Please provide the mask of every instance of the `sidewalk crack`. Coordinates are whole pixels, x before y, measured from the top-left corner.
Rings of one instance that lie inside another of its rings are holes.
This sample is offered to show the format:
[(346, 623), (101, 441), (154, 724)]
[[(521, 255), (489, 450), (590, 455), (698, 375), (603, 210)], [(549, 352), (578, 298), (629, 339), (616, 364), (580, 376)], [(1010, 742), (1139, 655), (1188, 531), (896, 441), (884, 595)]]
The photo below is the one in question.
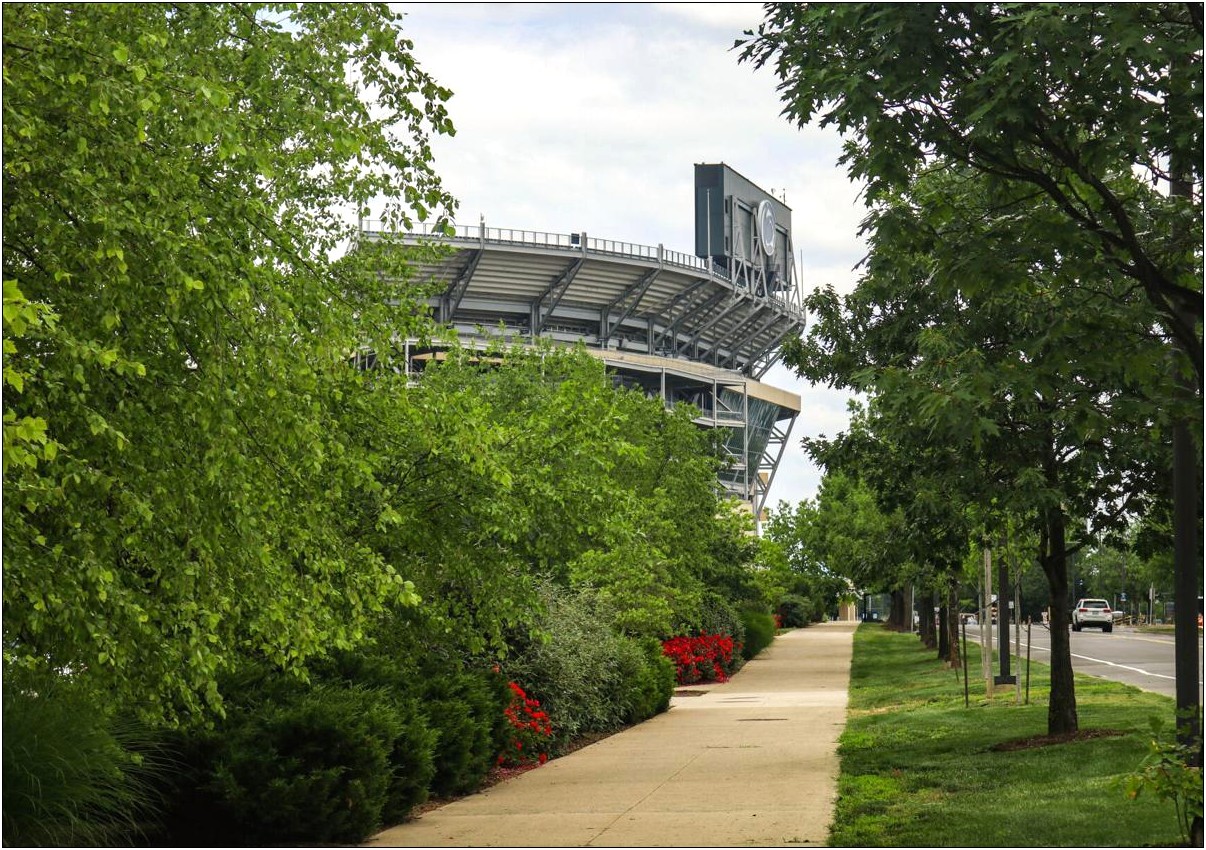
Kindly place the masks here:
[(595, 836), (588, 841), (585, 846), (612, 846), (610, 845), (596, 845), (596, 841), (600, 839), (623, 818), (663, 787), (674, 779), (695, 761), (703, 755), (702, 749), (677, 770), (626, 809), (620, 813)]

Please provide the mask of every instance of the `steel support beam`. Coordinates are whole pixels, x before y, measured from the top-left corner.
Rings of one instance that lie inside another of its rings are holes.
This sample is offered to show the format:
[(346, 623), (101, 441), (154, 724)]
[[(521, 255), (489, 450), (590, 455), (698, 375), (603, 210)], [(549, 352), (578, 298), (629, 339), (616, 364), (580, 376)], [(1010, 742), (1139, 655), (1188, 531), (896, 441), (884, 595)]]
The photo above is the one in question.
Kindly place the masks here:
[[(783, 339), (792, 333), (802, 330), (805, 325), (801, 322), (794, 322), (790, 328), (775, 336), (772, 342), (761, 349), (750, 359), (755, 377), (760, 378), (778, 359), (777, 351)], [(762, 363), (763, 358), (771, 354), (775, 355)]]
[[(749, 335), (749, 340), (753, 345), (757, 345), (757, 340), (777, 323), (784, 321), (783, 315), (772, 307), (771, 315)], [(756, 362), (758, 353), (766, 350), (764, 349), (752, 348), (746, 362), (751, 363)], [(774, 344), (776, 344), (784, 337), (778, 336)], [(740, 354), (739, 350), (736, 354)]]
[[(749, 314), (737, 324), (727, 336), (733, 341), (732, 353), (726, 362), (733, 365), (742, 350), (738, 339), (742, 331), (762, 315), (767, 306), (763, 302), (752, 302), (753, 308)], [(778, 316), (774, 316), (762, 329), (769, 327)]]
[[(756, 521), (760, 523), (762, 513), (766, 506), (767, 499), (787, 445), (798, 414), (793, 413), (788, 422), (786, 430), (781, 432), (778, 427), (773, 428), (772, 433), (773, 439), (769, 441), (763, 457), (768, 457), (773, 443), (778, 442), (778, 450), (773, 461), (770, 466), (770, 472), (766, 485), (761, 491), (759, 501), (756, 507)], [(762, 469), (761, 463), (758, 470)]]
[(745, 296), (738, 292), (734, 291), (730, 303), (724, 306), (715, 316), (700, 327), (688, 341), (677, 349), (676, 353), (681, 353), (691, 346), (696, 344), (702, 335), (710, 330), (736, 307), (745, 302)]
[(554, 311), (580, 269), (586, 260), (584, 256), (577, 259), (566, 268), (532, 304), (531, 331), (532, 336), (536, 337), (542, 332), (545, 318)]
[(470, 252), (471, 255), (464, 268), (445, 292), (441, 298), (441, 323), (446, 324), (452, 321), (454, 315), (465, 295), (475, 272), (485, 252), (484, 247)]
[[(692, 297), (701, 288), (707, 285), (710, 281), (706, 279), (699, 279), (672, 298), (668, 304), (656, 312), (663, 316), (668, 321), (680, 304), (685, 300)], [(657, 316), (650, 316), (651, 321)]]
[[(601, 321), (600, 336), (602, 344), (606, 345), (613, 331), (634, 313), (649, 288), (656, 280), (663, 270), (659, 267), (648, 270), (637, 283), (630, 287), (620, 296), (604, 308), (601, 315)], [(631, 302), (616, 319), (612, 320), (610, 316), (611, 312), (627, 302), (631, 297)]]
[(658, 336), (658, 342), (663, 341), (669, 337), (673, 346), (675, 342), (674, 335), (678, 327), (686, 317), (695, 313), (709, 310), (730, 293), (725, 290), (721, 290), (698, 304), (688, 304), (681, 315), (663, 329)]

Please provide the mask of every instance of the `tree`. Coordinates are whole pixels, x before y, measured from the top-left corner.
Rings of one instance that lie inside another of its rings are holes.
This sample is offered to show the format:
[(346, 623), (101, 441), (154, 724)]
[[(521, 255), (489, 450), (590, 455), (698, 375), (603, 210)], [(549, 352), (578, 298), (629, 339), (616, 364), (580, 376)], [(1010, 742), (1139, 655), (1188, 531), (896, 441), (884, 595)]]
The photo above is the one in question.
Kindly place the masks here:
[[(810, 377), (873, 394), (874, 431), (900, 448), (898, 470), (924, 462), (927, 468), (913, 473), (940, 482), (935, 492), (978, 506), (984, 522), (1000, 515), (1029, 518), (1040, 541), (1038, 558), (1048, 579), (1053, 620), (1053, 683), (1049, 725), (1052, 733), (1076, 730), (1077, 722), (1067, 634), (1068, 556), (1087, 542), (1083, 536), (1069, 544), (1069, 518), (1088, 519), (1095, 535), (1120, 529), (1127, 514), (1150, 505), (1169, 447), (1151, 435), (1168, 432), (1165, 405), (1176, 407), (1176, 395), (1162, 366), (1163, 345), (1151, 332), (1146, 309), (1127, 298), (1128, 284), (1106, 267), (1070, 250), (1060, 257), (1059, 225), (1046, 201), (991, 185), (961, 169), (934, 169), (918, 177), (906, 198), (892, 196), (869, 219), (872, 234), (868, 268), (855, 292), (840, 302), (832, 291), (815, 293), (808, 301), (818, 318), (807, 340), (789, 350), (786, 359)], [(1086, 289), (1115, 295), (1092, 313), (1073, 309)], [(854, 453), (882, 469), (882, 451)], [(1046, 244), (1029, 235), (1037, 228), (1049, 231)]]
[(416, 601), (405, 574), (357, 538), (347, 506), (378, 487), (379, 460), (349, 450), (346, 413), (369, 389), (350, 356), (362, 343), (381, 347), (395, 334), (423, 333), (403, 263), (368, 251), (331, 259), (354, 231), (346, 219), (378, 202), (395, 225), (451, 212), (452, 204), (431, 167), (430, 134), (453, 131), (442, 102), (450, 95), (418, 67), (399, 28), (400, 16), (379, 5), (330, 6), (16, 4), (3, 7), (4, 71), (3, 269), (5, 297), (4, 639), (6, 663), (67, 672), (155, 717), (220, 705), (214, 677), (239, 654), (252, 654), (297, 671), (313, 655), (360, 640), (365, 623), (387, 604)]
[[(406, 378), (385, 372), (376, 377), (382, 399), (354, 430), (370, 439), (373, 453), (392, 457), (385, 498), (390, 525), (364, 532), (397, 563), (410, 563), (436, 635), (451, 634), (469, 651), (505, 651), (508, 632), (531, 619), (535, 580), (594, 587), (617, 612), (618, 626), (636, 635), (668, 637), (677, 621), (695, 621), (702, 589), (710, 585), (730, 597), (748, 577), (744, 528), (715, 492), (718, 456), (709, 433), (693, 425), (688, 408), (671, 411), (637, 391), (614, 389), (601, 362), (585, 353), (547, 345), (534, 351), (500, 348), (480, 354), (453, 348), (446, 361), (426, 368), (416, 386), (405, 390)], [(405, 427), (379, 427), (390, 406), (400, 407), (409, 421)]]
[[(938, 160), (958, 164), (998, 180), (1039, 190), (1081, 234), (1091, 252), (1139, 285), (1169, 333), (1202, 380), (1201, 288), (1203, 119), (1202, 10), (1197, 3), (1157, 3), (1133, 5), (1067, 4), (799, 4), (769, 3), (766, 20), (741, 45), (743, 61), (775, 65), (788, 118), (802, 125), (815, 119), (853, 137), (842, 159), (853, 177), (867, 180), (869, 202), (908, 185), (921, 169)], [(1131, 177), (1136, 171), (1174, 191), (1164, 196)], [(1154, 218), (1166, 226), (1152, 229), (1142, 224)], [(1190, 192), (1177, 192), (1177, 184), (1189, 184)]]
[[(1202, 304), (1203, 22), (1199, 3), (1138, 5), (1048, 4), (885, 5), (879, 4), (772, 4), (759, 30), (742, 43), (742, 60), (775, 65), (788, 117), (804, 125), (815, 117), (853, 136), (843, 158), (853, 176), (868, 180), (868, 202), (909, 185), (919, 170), (935, 162), (958, 163), (1004, 184), (1037, 190), (1081, 236), (1081, 254), (1098, 258), (1141, 290), (1153, 316), (1176, 346), (1172, 370), (1200, 410), (1202, 373)], [(1200, 538), (1194, 535), (1202, 451), (1188, 422), (1173, 422), (1174, 544), (1180, 616), (1177, 622), (1178, 707), (1195, 719), (1199, 712), (1195, 627), (1188, 607), (1201, 569)], [(1178, 721), (1183, 741), (1198, 736), (1198, 720)]]

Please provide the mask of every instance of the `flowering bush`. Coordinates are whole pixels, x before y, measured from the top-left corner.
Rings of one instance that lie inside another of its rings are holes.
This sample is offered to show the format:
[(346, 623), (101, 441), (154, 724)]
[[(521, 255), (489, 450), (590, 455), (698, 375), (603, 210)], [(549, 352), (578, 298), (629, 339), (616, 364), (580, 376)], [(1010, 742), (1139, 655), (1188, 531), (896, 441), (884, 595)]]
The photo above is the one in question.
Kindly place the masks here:
[(678, 636), (663, 642), (663, 653), (675, 663), (677, 682), (681, 685), (704, 681), (725, 682), (734, 670), (734, 651), (740, 649), (731, 636), (718, 634), (703, 634), (696, 636)]
[(544, 764), (548, 758), (548, 745), (553, 731), (547, 714), (540, 709), (540, 702), (533, 698), (529, 698), (520, 686), (513, 681), (508, 683), (512, 694), (511, 704), (503, 711), (511, 728), (510, 739), (503, 753), (498, 756), (497, 763), (501, 766), (516, 766), (533, 762)]

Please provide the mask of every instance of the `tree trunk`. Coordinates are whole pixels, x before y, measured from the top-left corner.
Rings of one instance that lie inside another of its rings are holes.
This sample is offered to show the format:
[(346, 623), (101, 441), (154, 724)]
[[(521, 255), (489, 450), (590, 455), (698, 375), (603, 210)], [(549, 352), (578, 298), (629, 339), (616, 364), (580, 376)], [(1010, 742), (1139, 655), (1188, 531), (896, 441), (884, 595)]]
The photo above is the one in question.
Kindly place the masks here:
[(1078, 719), (1070, 649), (1068, 587), (1065, 517), (1061, 508), (1057, 506), (1046, 510), (1040, 545), (1040, 563), (1048, 579), (1050, 602), (1051, 675), (1048, 715), (1048, 735), (1078, 732)]
[(896, 631), (908, 631), (906, 618), (905, 605), (905, 592), (899, 589), (895, 589), (891, 591), (889, 619), (888, 617), (887, 628)]
[[(1176, 688), (1176, 723), (1178, 742), (1193, 748), (1189, 764), (1200, 769), (1203, 765), (1197, 615), (1198, 582), (1202, 574), (1202, 560), (1199, 548), (1200, 538), (1198, 529), (1201, 459), (1196, 450), (1188, 422), (1179, 417), (1173, 424), (1173, 476), (1174, 578), (1174, 648)], [(1170, 151), (1170, 196), (1185, 198), (1192, 204), (1194, 155), (1182, 144)], [(1174, 358), (1173, 367), (1175, 378), (1183, 393), (1201, 403), (1202, 375), (1199, 364), (1195, 381), (1181, 374)], [(1192, 820), (1191, 837), (1192, 846), (1202, 846), (1203, 823), (1200, 811)], [(1182, 307), (1174, 307), (1183, 323), (1196, 328), (1194, 317)], [(1195, 355), (1200, 356), (1200, 338), (1196, 346), (1187, 352), (1193, 365)], [(1191, 103), (1179, 103), (1173, 100), (1173, 109), (1195, 108)], [(1184, 224), (1178, 219), (1175, 234), (1184, 237)], [(1178, 67), (1177, 73), (1194, 71)]]
[(959, 637), (959, 608), (958, 593), (959, 581), (953, 574), (948, 585), (946, 608), (948, 612), (946, 623), (948, 651), (947, 659), (950, 666), (957, 669), (961, 664)]
[(934, 621), (934, 610), (936, 606), (936, 599), (933, 590), (927, 590), (920, 596), (919, 627), (919, 634), (924, 646), (929, 649), (936, 649), (938, 642)]

